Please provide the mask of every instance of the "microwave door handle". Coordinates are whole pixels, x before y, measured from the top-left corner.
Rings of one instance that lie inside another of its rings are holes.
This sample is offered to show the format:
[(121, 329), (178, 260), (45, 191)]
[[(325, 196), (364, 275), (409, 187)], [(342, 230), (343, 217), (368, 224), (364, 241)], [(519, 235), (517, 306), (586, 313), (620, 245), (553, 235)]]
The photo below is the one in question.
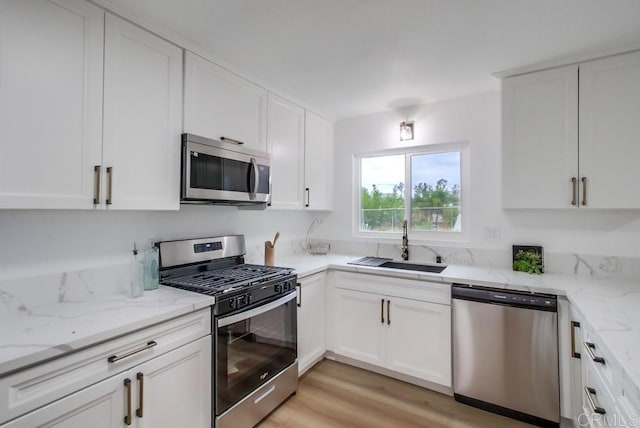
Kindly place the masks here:
[(220, 318), (217, 321), (218, 328), (230, 325), (260, 315), (297, 298), (297, 290), (294, 289), (294, 291), (274, 301), (244, 312)]
[(250, 189), (249, 198), (252, 200), (256, 199), (256, 194), (258, 189), (259, 181), (259, 171), (257, 163), (255, 158), (252, 157), (250, 160), (254, 173), (254, 179)]

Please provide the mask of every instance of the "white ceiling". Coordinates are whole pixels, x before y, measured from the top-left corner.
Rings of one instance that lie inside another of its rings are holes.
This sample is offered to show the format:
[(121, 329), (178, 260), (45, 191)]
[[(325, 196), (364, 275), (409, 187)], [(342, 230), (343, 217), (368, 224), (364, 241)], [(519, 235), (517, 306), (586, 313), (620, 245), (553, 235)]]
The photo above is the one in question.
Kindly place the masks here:
[(490, 73), (570, 55), (640, 43), (640, 0), (108, 0), (151, 25), (164, 30), (200, 47), (235, 70), (256, 78), (271, 89), (292, 95), (334, 119), (393, 109), (495, 89), (499, 86)]

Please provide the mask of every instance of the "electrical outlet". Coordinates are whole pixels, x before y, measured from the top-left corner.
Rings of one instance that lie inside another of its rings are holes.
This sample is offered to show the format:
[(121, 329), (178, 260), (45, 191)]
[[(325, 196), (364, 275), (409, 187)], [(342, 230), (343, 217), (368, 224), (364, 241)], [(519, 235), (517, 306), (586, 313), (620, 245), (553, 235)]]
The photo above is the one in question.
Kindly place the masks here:
[(497, 226), (485, 226), (483, 230), (483, 236), (485, 241), (500, 241), (501, 239), (501, 228)]

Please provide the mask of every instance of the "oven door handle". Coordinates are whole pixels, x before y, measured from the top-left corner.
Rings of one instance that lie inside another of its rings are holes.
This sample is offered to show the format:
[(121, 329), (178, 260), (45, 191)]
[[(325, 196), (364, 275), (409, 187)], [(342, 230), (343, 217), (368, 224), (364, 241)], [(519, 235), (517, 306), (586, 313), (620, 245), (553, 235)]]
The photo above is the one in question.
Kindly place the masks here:
[(218, 328), (226, 326), (260, 315), (297, 298), (297, 290), (294, 289), (292, 292), (279, 299), (244, 312), (220, 318), (218, 318), (217, 323)]

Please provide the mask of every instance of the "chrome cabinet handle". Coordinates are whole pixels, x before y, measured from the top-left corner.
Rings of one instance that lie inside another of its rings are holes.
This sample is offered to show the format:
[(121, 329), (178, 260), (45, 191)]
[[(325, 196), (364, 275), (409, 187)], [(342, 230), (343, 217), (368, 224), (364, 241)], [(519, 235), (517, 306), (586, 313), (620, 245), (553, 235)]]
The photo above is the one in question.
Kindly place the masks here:
[(583, 194), (582, 197), (582, 205), (585, 206), (587, 205), (587, 177), (583, 177), (581, 178)]
[(296, 286), (297, 288), (298, 286), (298, 296), (297, 307), (301, 307), (302, 305), (302, 292), (301, 294), (302, 287), (301, 283), (297, 283)]
[(101, 166), (99, 165), (95, 165), (94, 168), (94, 193), (93, 204), (96, 205), (100, 203), (101, 171)]
[(390, 300), (387, 300), (387, 325), (389, 325), (391, 324), (390, 315)]
[(104, 202), (108, 205), (112, 205), (112, 185), (113, 167), (107, 167), (106, 171), (107, 175), (107, 181), (108, 189), (107, 198)]
[(131, 382), (128, 378), (124, 380), (124, 385), (126, 392), (127, 409), (127, 413), (125, 417), (124, 418), (124, 423), (128, 426), (130, 426), (132, 422), (131, 405)]
[(140, 348), (119, 356), (115, 355), (111, 356), (107, 359), (109, 363), (113, 363), (136, 354), (154, 347), (157, 346), (157, 342), (153, 341), (150, 341), (144, 346)]
[(144, 377), (143, 373), (139, 372), (138, 372), (136, 376), (137, 379), (139, 383), (139, 407), (136, 411), (136, 413), (137, 417), (142, 418), (143, 416), (143, 407), (144, 385)]
[(381, 299), (381, 322), (383, 325), (385, 321), (384, 316), (384, 299)]
[(221, 141), (225, 141), (233, 143), (240, 145), (242, 145), (245, 143), (242, 141), (238, 140), (222, 136), (220, 138)]
[(596, 347), (594, 343), (588, 342), (584, 342), (587, 352), (589, 356), (593, 361), (604, 365), (606, 360), (602, 357), (597, 356), (593, 353)]
[(305, 189), (306, 193), (306, 202), (305, 207), (309, 207), (310, 205), (310, 188), (308, 187)]
[(580, 328), (580, 323), (576, 321), (571, 321), (571, 354), (573, 358), (581, 359), (581, 354), (578, 352), (576, 352), (575, 337), (575, 328)]
[(595, 413), (602, 414), (606, 414), (606, 410), (603, 408), (598, 406), (593, 397), (594, 396), (596, 395), (596, 391), (594, 388), (588, 387), (584, 387), (584, 390), (591, 408)]
[(571, 204), (575, 206), (576, 204), (577, 206), (577, 179), (576, 177), (572, 177), (571, 182), (572, 180), (572, 200)]

